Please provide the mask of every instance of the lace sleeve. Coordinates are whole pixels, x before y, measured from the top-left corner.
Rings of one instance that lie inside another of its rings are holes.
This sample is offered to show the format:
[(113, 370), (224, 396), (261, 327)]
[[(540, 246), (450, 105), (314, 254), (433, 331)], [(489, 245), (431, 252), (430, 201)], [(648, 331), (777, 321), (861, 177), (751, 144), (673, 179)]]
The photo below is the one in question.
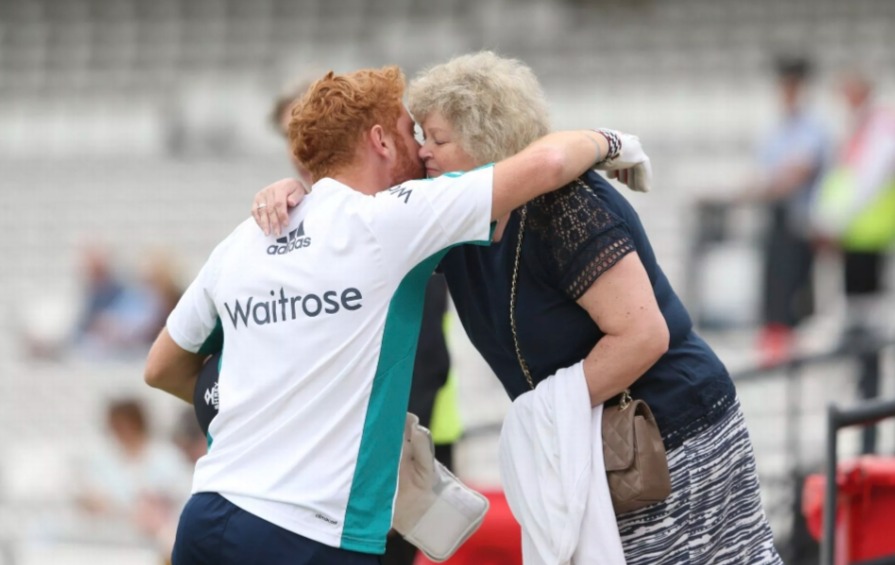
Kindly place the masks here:
[(606, 204), (592, 188), (579, 179), (566, 187), (533, 200), (529, 206), (530, 227), (533, 235), (544, 244), (545, 261), (562, 291), (574, 300), (580, 298), (601, 275), (617, 263), (622, 257), (635, 250), (634, 242), (624, 221), (609, 209)]

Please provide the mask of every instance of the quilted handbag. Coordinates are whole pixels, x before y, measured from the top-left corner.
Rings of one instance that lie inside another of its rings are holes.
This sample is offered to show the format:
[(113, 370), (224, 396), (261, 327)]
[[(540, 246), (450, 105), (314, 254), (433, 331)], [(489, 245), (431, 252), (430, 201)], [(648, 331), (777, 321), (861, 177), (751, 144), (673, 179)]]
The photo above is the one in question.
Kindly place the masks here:
[(636, 510), (662, 501), (672, 492), (666, 454), (660, 432), (650, 409), (645, 401), (632, 399), (626, 390), (618, 405), (606, 406), (603, 411), (602, 424), (603, 454), (611, 498), (616, 515)]

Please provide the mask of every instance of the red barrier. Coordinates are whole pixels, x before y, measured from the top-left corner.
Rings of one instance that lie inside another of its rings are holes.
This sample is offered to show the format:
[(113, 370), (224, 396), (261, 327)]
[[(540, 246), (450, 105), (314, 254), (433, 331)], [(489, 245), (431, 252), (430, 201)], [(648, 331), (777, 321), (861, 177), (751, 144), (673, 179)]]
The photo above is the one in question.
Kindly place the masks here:
[[(835, 565), (845, 565), (853, 562), (895, 555), (895, 464), (895, 457), (865, 456), (854, 460), (842, 462), (837, 471), (837, 487), (836, 548)], [(803, 487), (803, 511), (809, 531), (815, 539), (820, 539), (822, 531), (825, 479), (824, 475), (812, 475), (807, 478)]]

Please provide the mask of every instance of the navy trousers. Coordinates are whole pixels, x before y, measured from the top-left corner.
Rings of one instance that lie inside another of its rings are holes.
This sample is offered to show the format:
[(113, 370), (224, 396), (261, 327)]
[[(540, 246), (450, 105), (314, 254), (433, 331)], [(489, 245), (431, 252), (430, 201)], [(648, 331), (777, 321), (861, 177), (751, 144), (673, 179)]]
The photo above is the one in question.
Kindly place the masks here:
[(328, 546), (281, 528), (241, 509), (216, 493), (197, 493), (190, 498), (181, 514), (172, 556), (172, 565), (379, 565), (381, 556), (350, 551)]

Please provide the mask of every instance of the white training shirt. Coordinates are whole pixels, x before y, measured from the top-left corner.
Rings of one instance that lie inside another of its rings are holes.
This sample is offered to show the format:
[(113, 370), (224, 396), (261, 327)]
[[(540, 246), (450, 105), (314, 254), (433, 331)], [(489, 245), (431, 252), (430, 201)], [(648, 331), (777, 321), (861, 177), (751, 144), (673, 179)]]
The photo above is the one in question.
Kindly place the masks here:
[(490, 241), (493, 166), (466, 173), (410, 182), (369, 197), (329, 178), (321, 179), (296, 210), (283, 237), (265, 236), (250, 218), (217, 246), (168, 319), (166, 328), (177, 345), (196, 353), (221, 325), (224, 339), (219, 386), (219, 413), (210, 424), (211, 447), (196, 465), (192, 492), (217, 492), (245, 510), (286, 529), (328, 545), (368, 553), (382, 553), (391, 523), (399, 458), (426, 283), (443, 253), (454, 244)]

